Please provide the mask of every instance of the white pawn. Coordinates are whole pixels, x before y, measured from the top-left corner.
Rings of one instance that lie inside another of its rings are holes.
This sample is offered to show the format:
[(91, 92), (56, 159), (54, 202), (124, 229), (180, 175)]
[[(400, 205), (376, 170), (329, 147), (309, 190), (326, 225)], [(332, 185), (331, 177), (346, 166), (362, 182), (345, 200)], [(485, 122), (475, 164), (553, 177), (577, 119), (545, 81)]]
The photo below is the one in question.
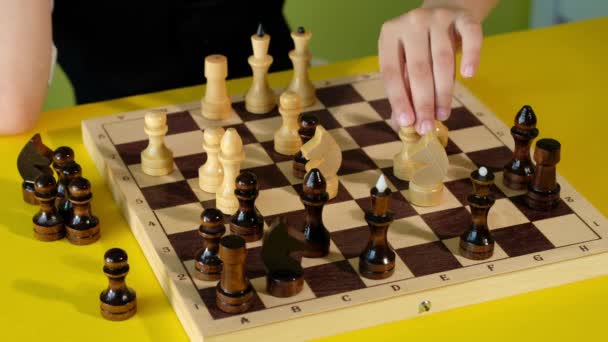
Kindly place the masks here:
[(146, 113), (144, 121), (144, 131), (149, 137), (149, 143), (146, 149), (141, 152), (141, 168), (144, 173), (151, 176), (163, 176), (169, 174), (173, 171), (173, 152), (167, 148), (164, 143), (164, 137), (168, 130), (166, 122), (167, 118), (167, 114), (166, 110), (155, 110)]
[(313, 35), (309, 32), (305, 31), (303, 27), (299, 27), (296, 32), (292, 32), (291, 36), (294, 42), (295, 49), (289, 52), (289, 57), (292, 62), (294, 71), (292, 80), (287, 89), (295, 92), (300, 96), (302, 107), (308, 107), (313, 105), (316, 101), (315, 89), (308, 76), (308, 68), (311, 62), (312, 56), (308, 48), (309, 41)]
[(410, 181), (416, 167), (416, 163), (411, 159), (411, 148), (420, 140), (420, 136), (416, 131), (414, 126), (408, 126), (406, 127), (400, 127), (399, 133), (399, 137), (403, 143), (400, 151), (394, 156), (393, 163), (393, 172), (396, 177), (402, 180)]
[(224, 128), (220, 127), (215, 128), (209, 128), (204, 131), (203, 140), (203, 148), (207, 154), (207, 159), (204, 165), (199, 168), (199, 186), (201, 190), (210, 193), (215, 193), (222, 182), (223, 178), (223, 169), (219, 161), (220, 143), (221, 139), (225, 132)]
[(226, 57), (218, 54), (210, 55), (205, 58), (205, 68), (204, 72), (207, 82), (205, 95), (202, 101), (202, 116), (211, 120), (220, 120), (225, 119), (232, 113), (231, 102), (227, 92), (226, 79), (228, 73)]
[(234, 128), (228, 128), (221, 139), (220, 148), (219, 160), (222, 166), (224, 174), (222, 183), (216, 192), (216, 208), (228, 215), (233, 215), (239, 207), (239, 203), (234, 193), (236, 178), (240, 171), (241, 164), (245, 157), (242, 140)]
[(251, 40), (253, 51), (253, 55), (248, 58), (248, 62), (252, 68), (253, 74), (253, 79), (251, 87), (247, 93), (245, 99), (246, 110), (251, 113), (258, 114), (262, 114), (270, 112), (276, 106), (276, 100), (275, 95), (269, 85), (267, 75), (268, 70), (273, 61), (273, 57), (267, 54), (270, 41), (270, 36), (264, 32), (262, 24), (259, 24), (257, 33), (251, 36)]
[(274, 148), (277, 153), (285, 155), (293, 155), (299, 151), (302, 145), (302, 141), (298, 131), (299, 130), (298, 117), (301, 111), (300, 97), (294, 92), (290, 91), (285, 91), (280, 97), (280, 102), (279, 111), (283, 119), (281, 127), (275, 132), (274, 139)]

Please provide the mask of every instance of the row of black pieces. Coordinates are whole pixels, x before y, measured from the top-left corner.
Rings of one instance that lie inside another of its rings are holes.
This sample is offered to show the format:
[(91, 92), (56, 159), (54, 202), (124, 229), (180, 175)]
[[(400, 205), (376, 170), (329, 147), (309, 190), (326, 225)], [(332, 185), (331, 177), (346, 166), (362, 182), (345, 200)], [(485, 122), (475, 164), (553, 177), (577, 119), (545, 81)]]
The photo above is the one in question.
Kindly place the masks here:
[(72, 149), (68, 147), (60, 147), (54, 151), (52, 158), (53, 162), (52, 166), (59, 178), (57, 183), (52, 173), (42, 173), (34, 180), (34, 195), (40, 206), (40, 211), (33, 216), (34, 236), (40, 241), (53, 241), (58, 240), (66, 236), (71, 243), (78, 245), (91, 244), (100, 238), (99, 219), (91, 213), (90, 204), (92, 197), (90, 181), (82, 177), (82, 169), (74, 160), (74, 154)]
[(527, 190), (525, 201), (530, 208), (537, 210), (550, 210), (558, 205), (560, 198), (560, 186), (556, 180), (556, 165), (560, 161), (561, 145), (557, 140), (548, 138), (540, 139), (536, 142), (533, 157), (536, 165), (531, 161), (530, 152), (532, 142), (539, 134), (536, 115), (530, 106), (526, 105), (522, 107), (515, 117), (515, 124), (511, 129), (511, 134), (515, 142), (514, 156), (504, 167), (504, 173), (503, 182), (505, 186), (515, 190)]

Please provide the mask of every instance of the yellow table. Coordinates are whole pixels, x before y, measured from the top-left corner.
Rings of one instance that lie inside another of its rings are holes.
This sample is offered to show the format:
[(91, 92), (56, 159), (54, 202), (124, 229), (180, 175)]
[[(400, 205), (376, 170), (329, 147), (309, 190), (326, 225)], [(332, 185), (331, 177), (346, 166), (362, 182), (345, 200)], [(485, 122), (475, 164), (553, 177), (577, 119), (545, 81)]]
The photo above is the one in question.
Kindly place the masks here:
[[(70, 340), (152, 340), (181, 341), (187, 337), (109, 192), (82, 145), (80, 123), (82, 119), (143, 108), (183, 102), (199, 98), (204, 90), (200, 86), (75, 107), (44, 113), (35, 131), (42, 132), (43, 140), (51, 147), (66, 145), (73, 147), (84, 174), (92, 183), (95, 197), (93, 211), (102, 219), (102, 240), (90, 246), (74, 246), (65, 241), (42, 243), (32, 238), (31, 217), (37, 209), (21, 201), (20, 180), (16, 167), (16, 155), (31, 134), (0, 138), (0, 159), (3, 169), (0, 179), (0, 237), (1, 279), (0, 339), (4, 341), (25, 340), (65, 341)], [(608, 18), (539, 30), (496, 36), (486, 39), (479, 74), (464, 84), (508, 124), (522, 104), (532, 104), (538, 116), (541, 136), (557, 138), (563, 143), (563, 151), (559, 171), (604, 214), (608, 216), (608, 177), (605, 173), (608, 163), (603, 133), (608, 123), (604, 107), (608, 79), (606, 34)], [(608, 276), (386, 325), (328, 338), (333, 341), (358, 339), (387, 338), (413, 341), (422, 338), (460, 340), (475, 338), (511, 341), (517, 340), (580, 339), (605, 340), (605, 309), (608, 305)], [(101, 270), (104, 251), (117, 245), (128, 251), (132, 268), (126, 282), (137, 290), (139, 313), (127, 322), (110, 322), (100, 318), (98, 294), (108, 283)], [(311, 72), (312, 79), (327, 79), (377, 70), (377, 58), (371, 57), (358, 60), (315, 68)], [(229, 82), (230, 93), (241, 93), (247, 90), (249, 79)], [(270, 76), (272, 87), (288, 83), (291, 73), (279, 73)]]

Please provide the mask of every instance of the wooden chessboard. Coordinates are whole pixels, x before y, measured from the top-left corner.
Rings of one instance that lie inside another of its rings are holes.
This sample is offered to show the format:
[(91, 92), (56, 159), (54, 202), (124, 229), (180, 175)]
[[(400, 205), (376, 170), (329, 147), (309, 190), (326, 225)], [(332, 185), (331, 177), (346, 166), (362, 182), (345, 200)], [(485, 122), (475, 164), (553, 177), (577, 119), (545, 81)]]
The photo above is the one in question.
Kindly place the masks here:
[[(354, 77), (317, 83), (318, 104), (306, 110), (317, 113), (323, 126), (333, 135), (343, 151), (343, 164), (339, 171), (339, 194), (324, 207), (324, 223), (331, 233), (330, 255), (322, 259), (303, 259), (305, 285), (302, 293), (290, 298), (275, 298), (265, 293), (265, 271), (260, 257), (261, 241), (247, 244), (246, 274), (256, 291), (255, 302), (250, 311), (236, 315), (223, 314), (215, 305), (215, 282), (198, 281), (191, 276), (194, 266), (192, 258), (202, 243), (197, 233), (201, 210), (214, 206), (214, 195), (199, 190), (197, 169), (207, 159), (202, 147), (204, 129), (211, 126), (234, 127), (242, 137), (246, 158), (242, 167), (258, 175), (261, 191), (256, 203), (267, 224), (279, 215), (286, 215), (292, 224), (302, 221), (304, 212), (298, 195), (302, 190), (301, 180), (292, 176), (290, 158), (273, 152), (273, 134), (282, 122), (278, 111), (258, 116), (245, 111), (244, 96), (233, 96), (234, 112), (229, 119), (219, 122), (202, 119), (199, 102), (168, 106), (168, 132), (165, 142), (175, 155), (175, 171), (168, 176), (152, 177), (141, 172), (140, 153), (148, 143), (143, 128), (144, 110), (87, 120), (82, 125), (85, 145), (107, 182), (184, 327), (191, 339), (228, 338), (299, 339), (316, 337), (356, 329), (551, 286), (597, 274), (588, 255), (608, 251), (608, 221), (560, 176), (562, 202), (551, 212), (534, 211), (523, 205), (523, 192), (510, 190), (502, 185), (502, 168), (512, 155), (513, 142), (508, 128), (460, 84), (456, 86), (451, 118), (444, 123), (450, 129), (447, 150), (450, 162), (442, 204), (431, 208), (413, 207), (404, 198), (409, 183), (394, 178), (391, 160), (402, 144), (388, 125), (390, 109), (378, 74), (367, 74)], [(370, 206), (370, 190), (381, 173), (386, 176), (394, 193), (392, 203), (395, 221), (389, 229), (388, 238), (397, 255), (395, 275), (385, 280), (371, 280), (360, 277), (357, 272), (358, 254), (366, 244), (368, 233), (363, 211)], [(496, 202), (489, 214), (489, 224), (496, 241), (494, 256), (490, 260), (476, 261), (463, 258), (458, 251), (458, 236), (470, 225), (471, 217), (465, 199), (472, 189), (468, 174), (481, 165), (488, 167), (496, 174)], [(538, 120), (541, 133), (543, 118)]]

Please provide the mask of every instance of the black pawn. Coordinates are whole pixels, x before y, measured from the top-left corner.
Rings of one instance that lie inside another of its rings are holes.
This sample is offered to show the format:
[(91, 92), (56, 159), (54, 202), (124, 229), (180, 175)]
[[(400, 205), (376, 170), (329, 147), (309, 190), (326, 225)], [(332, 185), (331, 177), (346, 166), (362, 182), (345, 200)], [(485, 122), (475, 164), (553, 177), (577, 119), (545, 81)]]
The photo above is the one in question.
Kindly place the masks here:
[(67, 200), (68, 196), (68, 191), (67, 189), (71, 181), (82, 176), (82, 171), (80, 165), (74, 161), (70, 161), (61, 167), (58, 180), (58, 195), (55, 201), (55, 204), (58, 209), (58, 213), (64, 220), (64, 222), (68, 222), (71, 218), (72, 214), (72, 204)]
[[(316, 131), (319, 121), (318, 117), (312, 113), (301, 113), (298, 119), (299, 124), (299, 128), (298, 132), (302, 140), (302, 144), (307, 143), (314, 135)], [(293, 175), (297, 178), (302, 179), (306, 173), (305, 165), (307, 164), (307, 159), (303, 157), (301, 151), (299, 151), (294, 155), (293, 164)]]
[(74, 161), (74, 151), (69, 147), (65, 146), (61, 146), (54, 151), (52, 157), (52, 166), (56, 173), (57, 177), (61, 177), (61, 169), (69, 162)]
[(307, 173), (304, 179), (303, 190), (301, 198), (306, 210), (305, 223), (302, 233), (305, 246), (302, 256), (312, 258), (325, 256), (329, 253), (330, 237), (329, 232), (323, 223), (322, 216), (323, 208), (329, 199), (329, 196), (326, 190), (326, 182), (319, 169), (314, 168)]
[(81, 177), (73, 180), (68, 187), (68, 199), (71, 203), (73, 208), (73, 214), (71, 218), (66, 224), (66, 236), (71, 243), (78, 245), (83, 245), (90, 244), (96, 241), (100, 238), (100, 230), (98, 218), (91, 213), (91, 209), (90, 202), (92, 198), (91, 187), (90, 182), (86, 179)]
[(40, 209), (38, 213), (33, 216), (33, 225), (34, 235), (38, 240), (45, 241), (54, 241), (63, 238), (65, 234), (64, 220), (58, 215), (54, 204), (57, 191), (57, 185), (54, 177), (50, 174), (42, 174), (36, 178), (34, 183), (35, 189), (34, 195), (40, 205)]
[(109, 287), (100, 293), (100, 303), (101, 315), (108, 320), (117, 321), (125, 320), (131, 317), (135, 314), (137, 309), (136, 304), (136, 294), (134, 290), (126, 286), (125, 278), (129, 272), (128, 257), (125, 251), (119, 248), (112, 248), (105, 253), (104, 258), (104, 265), (103, 270), (109, 281)]
[(251, 242), (259, 240), (263, 237), (263, 227), (264, 223), (263, 218), (255, 206), (255, 201), (259, 192), (259, 188), (257, 178), (254, 173), (246, 171), (241, 173), (236, 179), (236, 183), (235, 194), (239, 202), (239, 207), (237, 211), (231, 218), (230, 227), (231, 232), (244, 238), (246, 242)]
[(560, 200), (560, 192), (561, 188), (556, 178), (556, 166), (559, 162), (561, 158), (561, 144), (556, 140), (548, 138), (537, 140), (534, 152), (534, 159), (536, 163), (536, 170), (533, 178), (531, 182), (528, 186), (528, 191), (525, 198), (526, 203), (531, 209), (547, 211), (552, 209), (557, 206)]
[(537, 121), (536, 115), (531, 107), (527, 105), (522, 107), (515, 118), (515, 124), (511, 129), (511, 134), (515, 143), (515, 147), (513, 157), (504, 167), (504, 174), (503, 181), (504, 185), (512, 189), (519, 190), (526, 189), (532, 178), (535, 169), (530, 157), (530, 149), (532, 141), (538, 136), (539, 132), (536, 127)]
[(470, 176), (473, 183), (473, 192), (467, 197), (467, 201), (470, 205), (473, 224), (460, 237), (460, 241), (459, 246), (461, 255), (469, 259), (477, 260), (481, 260), (489, 258), (493, 255), (494, 245), (494, 240), (487, 224), (487, 219), (489, 211), (495, 201), (490, 189), (494, 182), (494, 174), (488, 169), (482, 166), (480, 169), (472, 172)]
[(201, 216), (201, 223), (199, 227), (199, 234), (203, 240), (203, 248), (199, 249), (194, 257), (195, 263), (195, 270), (194, 274), (196, 278), (207, 281), (219, 280), (222, 272), (222, 262), (219, 257), (218, 253), (219, 247), (219, 241), (226, 231), (224, 224), (224, 218), (223, 214), (220, 210), (213, 208), (209, 208), (204, 210)]

